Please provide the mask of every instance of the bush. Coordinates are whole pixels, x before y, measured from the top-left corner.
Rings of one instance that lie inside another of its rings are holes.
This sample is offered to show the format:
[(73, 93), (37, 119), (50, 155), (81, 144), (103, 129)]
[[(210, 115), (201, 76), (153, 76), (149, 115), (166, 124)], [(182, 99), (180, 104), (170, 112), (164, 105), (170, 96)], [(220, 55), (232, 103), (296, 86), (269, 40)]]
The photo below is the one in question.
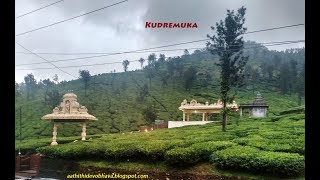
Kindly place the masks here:
[(229, 168), (260, 172), (267, 172), (278, 175), (296, 175), (304, 171), (304, 157), (296, 153), (272, 152), (266, 151), (262, 151), (256, 148), (245, 146), (234, 146), (229, 148), (219, 151), (214, 152), (210, 157), (211, 161), (217, 164), (221, 168)]
[(231, 146), (236, 145), (235, 143), (226, 141), (209, 141), (211, 142), (206, 142), (196, 143), (186, 148), (177, 147), (166, 152), (165, 157), (165, 161), (169, 164), (176, 164), (180, 165), (189, 164), (194, 164), (200, 161), (208, 161), (211, 154), (215, 151), (224, 149)]

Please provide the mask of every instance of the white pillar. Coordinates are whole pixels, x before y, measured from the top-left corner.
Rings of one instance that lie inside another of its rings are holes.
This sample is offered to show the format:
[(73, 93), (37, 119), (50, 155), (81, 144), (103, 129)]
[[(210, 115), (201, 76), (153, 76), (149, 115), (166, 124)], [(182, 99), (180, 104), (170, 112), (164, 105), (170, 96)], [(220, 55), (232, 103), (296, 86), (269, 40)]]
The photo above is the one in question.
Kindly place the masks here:
[(86, 140), (86, 123), (84, 122), (85, 123), (81, 123), (82, 131), (81, 135), (82, 139), (82, 141)]
[(183, 121), (185, 121), (185, 112), (183, 112)]
[(240, 108), (240, 117), (242, 117), (242, 108)]
[(51, 145), (58, 145), (57, 140), (56, 142), (57, 136), (57, 131), (58, 123), (54, 122), (53, 125), (54, 125), (53, 128), (53, 136)]
[(202, 119), (202, 121), (205, 121), (205, 113), (201, 113), (203, 114)]
[(187, 113), (187, 121), (189, 121), (189, 113)]

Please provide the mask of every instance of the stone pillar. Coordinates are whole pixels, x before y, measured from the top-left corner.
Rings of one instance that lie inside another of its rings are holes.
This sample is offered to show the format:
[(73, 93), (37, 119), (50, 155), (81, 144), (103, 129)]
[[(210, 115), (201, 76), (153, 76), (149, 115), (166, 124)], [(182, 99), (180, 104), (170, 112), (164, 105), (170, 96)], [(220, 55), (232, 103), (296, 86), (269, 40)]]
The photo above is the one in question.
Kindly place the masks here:
[(187, 121), (189, 121), (190, 116), (189, 115), (191, 114), (187, 113)]
[(202, 119), (202, 121), (205, 121), (205, 113), (201, 113), (203, 114)]
[(185, 112), (183, 112), (183, 121), (185, 121)]
[(59, 123), (55, 122), (52, 124), (54, 125), (53, 128), (53, 136), (51, 145), (58, 145), (57, 140), (56, 142), (57, 136), (57, 130), (58, 124)]
[(205, 116), (205, 121), (208, 121), (208, 117), (209, 113), (206, 113)]
[(240, 117), (242, 117), (242, 108), (240, 108)]
[(81, 123), (82, 131), (81, 135), (82, 139), (82, 141), (86, 140), (86, 123), (84, 122), (85, 123)]

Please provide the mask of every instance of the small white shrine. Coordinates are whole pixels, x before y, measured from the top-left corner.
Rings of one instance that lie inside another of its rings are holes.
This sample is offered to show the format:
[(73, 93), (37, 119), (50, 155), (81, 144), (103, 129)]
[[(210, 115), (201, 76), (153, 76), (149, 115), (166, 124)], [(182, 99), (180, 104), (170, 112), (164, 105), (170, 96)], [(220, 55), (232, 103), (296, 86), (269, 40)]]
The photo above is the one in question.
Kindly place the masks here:
[(256, 97), (252, 104), (240, 104), (239, 109), (240, 107), (240, 116), (241, 118), (243, 113), (242, 113), (244, 109), (249, 109), (249, 117), (258, 118), (262, 118), (267, 116), (267, 111), (269, 107), (263, 99), (260, 93), (258, 92)]
[(79, 122), (81, 127), (82, 127), (82, 131), (81, 136), (82, 136), (82, 140), (87, 140), (85, 139), (86, 135), (86, 122), (92, 121), (96, 121), (98, 119), (97, 118), (89, 114), (88, 115), (87, 109), (85, 106), (81, 106), (77, 101), (77, 95), (73, 93), (68, 93), (63, 96), (63, 100), (60, 104), (59, 106), (58, 106), (53, 109), (53, 113), (45, 115), (41, 119), (45, 120), (49, 120), (53, 122), (53, 136), (51, 145), (58, 145), (57, 141), (57, 130), (58, 126), (62, 123), (71, 122)]

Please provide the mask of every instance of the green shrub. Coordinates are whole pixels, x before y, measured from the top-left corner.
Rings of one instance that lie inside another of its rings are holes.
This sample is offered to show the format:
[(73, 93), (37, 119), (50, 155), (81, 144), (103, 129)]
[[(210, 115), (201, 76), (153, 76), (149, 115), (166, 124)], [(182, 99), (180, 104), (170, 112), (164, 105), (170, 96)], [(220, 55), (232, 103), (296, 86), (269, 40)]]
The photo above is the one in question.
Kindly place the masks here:
[(200, 161), (208, 161), (211, 154), (215, 151), (224, 149), (231, 146), (236, 145), (235, 143), (226, 141), (209, 141), (211, 142), (206, 142), (196, 143), (188, 147), (184, 148), (178, 147), (170, 150), (166, 152), (165, 157), (165, 161), (169, 164), (177, 164), (181, 165), (188, 164), (192, 164), (196, 163)]
[(278, 175), (296, 175), (304, 171), (304, 157), (296, 153), (272, 152), (266, 151), (262, 151), (256, 148), (245, 146), (234, 146), (229, 148), (219, 151), (214, 152), (210, 157), (211, 161), (217, 164), (221, 168), (229, 168), (260, 172), (267, 172)]

